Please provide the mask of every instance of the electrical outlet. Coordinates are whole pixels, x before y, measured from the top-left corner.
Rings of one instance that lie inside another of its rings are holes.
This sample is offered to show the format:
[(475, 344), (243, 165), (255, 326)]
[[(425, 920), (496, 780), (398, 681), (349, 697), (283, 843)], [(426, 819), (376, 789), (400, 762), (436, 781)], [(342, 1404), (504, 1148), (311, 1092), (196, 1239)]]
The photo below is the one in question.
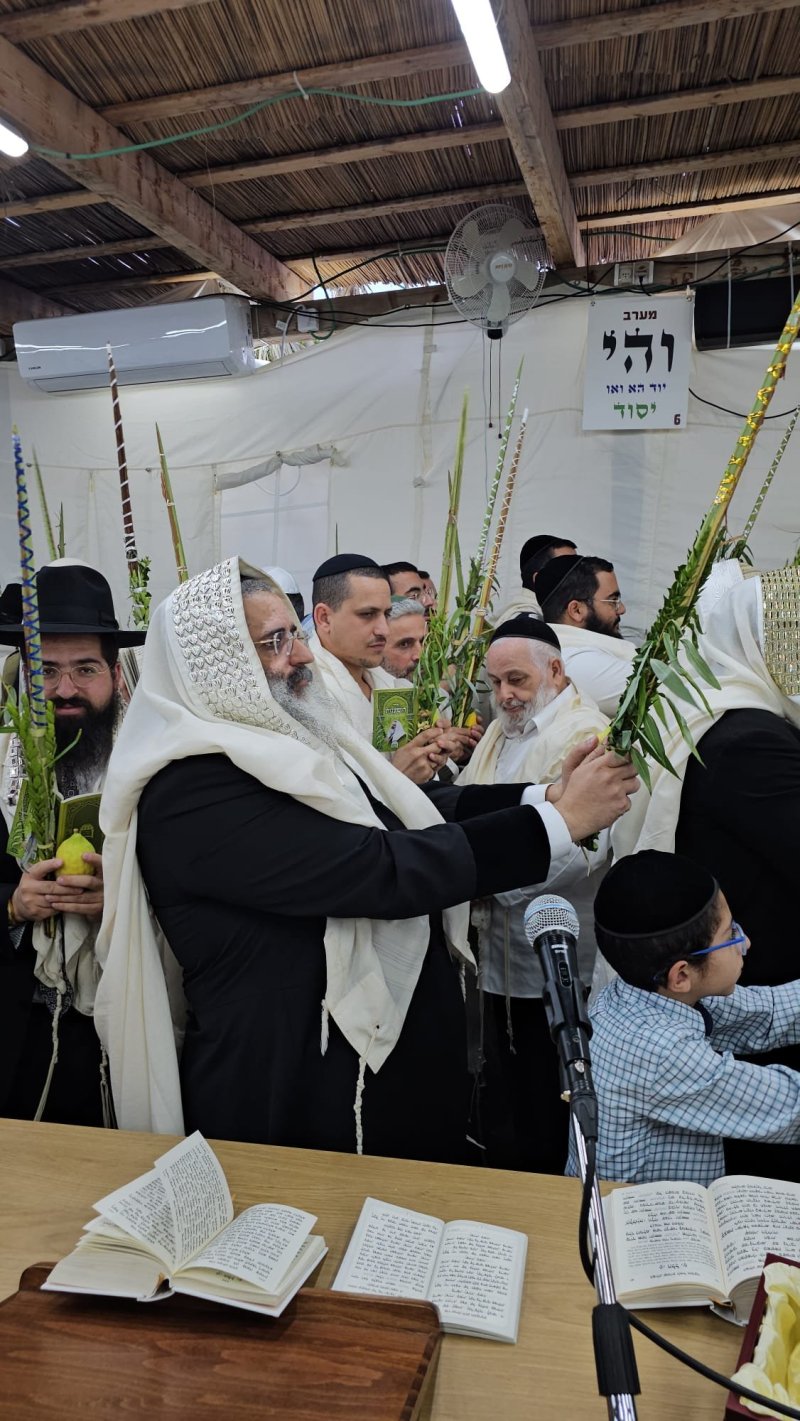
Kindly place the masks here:
[(640, 285), (648, 286), (652, 284), (654, 271), (654, 264), (652, 260), (641, 260), (614, 264), (614, 285), (618, 287), (636, 287)]

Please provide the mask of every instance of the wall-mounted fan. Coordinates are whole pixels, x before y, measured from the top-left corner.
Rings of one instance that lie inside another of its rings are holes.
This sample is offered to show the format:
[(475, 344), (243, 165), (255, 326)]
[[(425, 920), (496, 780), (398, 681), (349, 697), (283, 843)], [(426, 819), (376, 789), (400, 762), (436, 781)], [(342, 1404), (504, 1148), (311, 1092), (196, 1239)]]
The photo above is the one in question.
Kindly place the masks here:
[(498, 339), (504, 334), (509, 324), (531, 309), (538, 298), (550, 265), (546, 244), (539, 230), (523, 219), (515, 209), (503, 204), (490, 204), (474, 210), (459, 223), (452, 234), (445, 253), (444, 266), (446, 283), (453, 303), (465, 318), (485, 331), (489, 338)]

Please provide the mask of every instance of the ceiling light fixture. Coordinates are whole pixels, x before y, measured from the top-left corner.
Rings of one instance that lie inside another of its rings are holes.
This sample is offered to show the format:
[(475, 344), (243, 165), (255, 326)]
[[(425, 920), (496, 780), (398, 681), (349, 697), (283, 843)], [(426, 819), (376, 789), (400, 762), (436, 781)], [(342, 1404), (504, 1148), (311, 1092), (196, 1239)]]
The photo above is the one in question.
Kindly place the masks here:
[(477, 75), (482, 86), (490, 93), (499, 93), (509, 85), (511, 76), (489, 0), (451, 0)]
[(28, 150), (29, 145), (23, 137), (0, 121), (0, 152), (12, 158), (22, 157)]

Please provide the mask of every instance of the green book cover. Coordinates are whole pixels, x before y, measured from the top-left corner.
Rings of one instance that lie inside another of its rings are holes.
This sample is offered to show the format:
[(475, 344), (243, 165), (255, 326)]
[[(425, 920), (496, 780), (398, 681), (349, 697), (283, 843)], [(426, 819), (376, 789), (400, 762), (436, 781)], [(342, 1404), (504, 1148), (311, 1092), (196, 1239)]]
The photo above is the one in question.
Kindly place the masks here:
[(64, 799), (59, 797), (57, 801), (56, 828), (55, 842), (57, 846), (74, 833), (82, 834), (93, 846), (96, 853), (101, 853), (104, 837), (99, 825), (99, 816), (101, 796), (98, 792)]
[(411, 686), (386, 689), (375, 689), (372, 694), (373, 714), (373, 728), (372, 743), (375, 748), (383, 752), (392, 752), (404, 745), (417, 734), (417, 694), (415, 688)]

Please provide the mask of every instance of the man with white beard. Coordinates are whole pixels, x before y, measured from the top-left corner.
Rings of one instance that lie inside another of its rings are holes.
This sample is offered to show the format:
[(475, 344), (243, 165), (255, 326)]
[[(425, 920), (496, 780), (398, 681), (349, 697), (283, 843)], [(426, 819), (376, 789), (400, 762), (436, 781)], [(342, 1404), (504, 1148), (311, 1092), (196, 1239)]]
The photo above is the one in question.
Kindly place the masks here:
[[(482, 1121), (489, 1165), (562, 1173), (567, 1155), (568, 1113), (560, 1100), (556, 1053), (550, 1041), (542, 998), (543, 979), (539, 961), (524, 935), (524, 911), (533, 896), (548, 890), (567, 895), (585, 921), (579, 944), (579, 967), (584, 981), (590, 982), (594, 952), (592, 902), (608, 852), (608, 836), (604, 831), (591, 851), (573, 843), (552, 860), (547, 878), (533, 885), (497, 894), (474, 906), (473, 921), (479, 929), (480, 975), (484, 1011), (485, 1087)], [(497, 714), (458, 783), (493, 784), (516, 782), (555, 783), (569, 752), (589, 736), (602, 734), (609, 722), (592, 700), (578, 691), (566, 675), (556, 632), (533, 613), (524, 613), (503, 623), (493, 634), (485, 661)], [(535, 1090), (536, 1110), (530, 1108)]]

